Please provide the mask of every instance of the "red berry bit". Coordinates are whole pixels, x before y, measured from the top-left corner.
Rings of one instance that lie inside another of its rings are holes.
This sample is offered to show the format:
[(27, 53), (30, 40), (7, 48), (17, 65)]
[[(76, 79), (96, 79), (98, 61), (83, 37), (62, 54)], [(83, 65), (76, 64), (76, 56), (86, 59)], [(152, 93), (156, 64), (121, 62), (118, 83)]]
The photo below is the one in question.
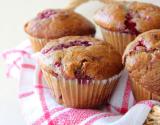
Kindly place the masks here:
[(81, 84), (86, 84), (89, 79), (89, 81), (93, 79), (91, 77), (86, 75), (82, 73), (80, 69), (77, 69), (75, 72), (75, 78), (78, 79), (78, 83)]
[(62, 99), (62, 95), (61, 96), (60, 94), (59, 99)]
[(54, 10), (50, 9), (46, 10), (45, 10), (39, 13), (37, 16), (38, 19), (46, 19), (51, 18), (54, 14), (58, 13)]
[(84, 63), (88, 61), (84, 59), (84, 60), (81, 61), (81, 68), (79, 68), (76, 70), (75, 69), (74, 75), (75, 73), (75, 78), (78, 79), (78, 83), (82, 84), (86, 84), (89, 79), (89, 81), (93, 79), (89, 76), (84, 74), (86, 73), (82, 72), (82, 70), (80, 69), (82, 68)]
[(53, 64), (57, 67), (60, 67), (61, 66), (61, 62), (57, 62), (59, 61), (55, 62), (55, 64)]
[(132, 17), (130, 13), (129, 12), (126, 16), (126, 19), (124, 23), (125, 23), (126, 27), (125, 31), (123, 32), (126, 33), (130, 33), (136, 35), (140, 34), (139, 33), (139, 31), (137, 31), (136, 27), (136, 23), (132, 22)]
[(60, 44), (55, 47), (52, 47), (48, 49), (42, 51), (42, 54), (45, 54), (53, 51), (60, 50), (68, 48), (75, 46), (84, 46), (88, 47), (86, 46), (91, 46), (91, 43), (87, 41), (77, 41), (79, 40), (75, 41), (65, 44)]
[(140, 50), (148, 51), (147, 50), (147, 48), (144, 41), (142, 39), (141, 42), (140, 40), (136, 46), (135, 46), (133, 50), (139, 51)]

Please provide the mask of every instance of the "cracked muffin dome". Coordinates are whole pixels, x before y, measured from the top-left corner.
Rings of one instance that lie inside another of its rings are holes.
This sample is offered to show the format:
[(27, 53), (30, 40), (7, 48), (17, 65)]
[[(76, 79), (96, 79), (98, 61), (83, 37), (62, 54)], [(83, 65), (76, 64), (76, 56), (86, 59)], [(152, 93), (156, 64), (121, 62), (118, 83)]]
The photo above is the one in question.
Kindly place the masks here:
[(121, 58), (121, 56), (113, 49), (111, 45), (105, 42), (96, 39), (91, 37), (83, 36), (68, 36), (53, 41), (53, 42), (48, 43), (41, 51), (40, 57), (39, 59), (41, 67), (51, 74), (56, 77), (63, 77), (67, 79), (83, 79), (87, 80), (94, 79), (100, 80), (109, 78), (113, 76), (114, 75), (119, 74), (122, 69)]
[(107, 4), (106, 5), (103, 9), (102, 9), (98, 11), (94, 18), (95, 22), (102, 27), (109, 30), (113, 31), (117, 31), (125, 33), (133, 34), (138, 35), (138, 34), (149, 30), (154, 29), (160, 28), (160, 7), (156, 6), (152, 4), (139, 2), (111, 2)]
[[(124, 53), (123, 58), (123, 64), (124, 64), (126, 69), (128, 70), (129, 74), (131, 80), (133, 85), (132, 85), (135, 92), (134, 92), (137, 99), (138, 100), (150, 99), (154, 99), (159, 100), (160, 98), (160, 74), (159, 76), (160, 70), (160, 30), (156, 29), (158, 30), (152, 30), (144, 33), (140, 35), (132, 42), (128, 45)], [(139, 90), (138, 87), (138, 85), (139, 86)], [(142, 86), (142, 89), (140, 89), (141, 88)]]
[(63, 9), (46, 9), (48, 10), (44, 10), (38, 14), (35, 18), (26, 23), (24, 27), (25, 32), (27, 33), (33, 37), (39, 38), (52, 39), (59, 38), (64, 36), (75, 35), (94, 35), (95, 33), (95, 28), (93, 24), (81, 15), (71, 10)]

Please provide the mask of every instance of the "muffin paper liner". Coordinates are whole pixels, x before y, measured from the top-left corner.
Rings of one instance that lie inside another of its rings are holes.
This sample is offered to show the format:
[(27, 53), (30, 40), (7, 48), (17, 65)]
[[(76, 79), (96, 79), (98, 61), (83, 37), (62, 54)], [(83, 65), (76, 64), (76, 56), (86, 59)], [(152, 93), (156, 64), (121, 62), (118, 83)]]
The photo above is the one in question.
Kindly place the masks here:
[(67, 80), (63, 78), (57, 78), (55, 77), (51, 74), (42, 69), (43, 74), (48, 86), (51, 90), (52, 95), (56, 100), (57, 102), (66, 106), (66, 107), (83, 108), (94, 108), (100, 105), (105, 103), (106, 101), (110, 99), (112, 93), (118, 82), (121, 73), (110, 78), (106, 80), (86, 80), (85, 83), (81, 83), (84, 81), (80, 81), (76, 79), (74, 80)]
[(122, 55), (123, 55), (123, 53), (126, 47), (136, 36), (137, 35), (132, 35), (130, 34), (117, 32), (111, 31), (101, 28), (102, 34), (105, 41), (109, 43)]
[(35, 38), (30, 36), (31, 45), (34, 52), (37, 52), (41, 50), (47, 43), (51, 41), (52, 40), (45, 39)]
[(160, 94), (159, 96), (151, 91), (150, 91), (139, 83), (137, 83), (133, 82), (131, 78), (130, 77), (132, 92), (133, 90), (133, 94), (137, 102), (139, 101), (148, 100), (155, 100), (160, 101)]
[[(47, 84), (51, 91), (52, 96), (54, 97), (59, 104), (62, 104), (63, 102), (62, 97), (62, 93), (60, 89), (60, 86), (59, 81), (54, 81), (56, 80), (52, 78), (53, 76), (45, 71), (46, 70), (42, 70), (44, 77), (47, 82)], [(52, 85), (53, 84), (55, 85)]]
[[(38, 52), (41, 51), (41, 50), (47, 43), (52, 41), (53, 40), (55, 39), (45, 39), (37, 38), (30, 36), (29, 36), (31, 43), (32, 48), (34, 52)], [(92, 35), (87, 35), (93, 37), (94, 37), (95, 34), (90, 34)]]

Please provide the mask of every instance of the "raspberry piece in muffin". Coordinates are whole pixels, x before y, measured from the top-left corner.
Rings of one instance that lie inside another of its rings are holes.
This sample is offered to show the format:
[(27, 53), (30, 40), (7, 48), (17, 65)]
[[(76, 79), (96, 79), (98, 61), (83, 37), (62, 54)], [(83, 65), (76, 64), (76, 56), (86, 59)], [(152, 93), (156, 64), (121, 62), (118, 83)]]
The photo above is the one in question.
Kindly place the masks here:
[(129, 12), (126, 16), (126, 19), (124, 23), (126, 27), (124, 31), (121, 32), (128, 33), (129, 33), (137, 35), (139, 34), (139, 30), (138, 32), (136, 28), (136, 23), (134, 22), (132, 22), (133, 17), (132, 16)]
[(52, 47), (48, 49), (42, 51), (42, 54), (45, 54), (51, 51), (58, 50), (62, 50), (62, 49), (71, 47), (76, 46), (89, 46), (92, 44), (88, 41), (72, 41), (66, 44), (60, 44), (54, 47)]
[(134, 49), (134, 50), (138, 51), (143, 49), (144, 50), (146, 51), (147, 49), (145, 45), (143, 40), (140, 41), (139, 40), (137, 44)]
[(77, 69), (75, 70), (74, 75), (75, 73), (75, 78), (78, 79), (78, 83), (83, 83), (81, 84), (86, 83), (87, 80), (91, 80), (94, 78), (89, 77), (91, 76), (85, 75), (85, 74), (82, 69), (82, 68), (85, 64), (85, 63), (88, 61), (84, 59), (84, 60), (81, 61), (81, 66)]
[(61, 62), (59, 61), (55, 62), (54, 64), (56, 67), (60, 67), (61, 66)]
[(37, 19), (46, 19), (50, 18), (58, 12), (52, 9), (48, 9), (43, 11), (39, 13), (38, 12)]

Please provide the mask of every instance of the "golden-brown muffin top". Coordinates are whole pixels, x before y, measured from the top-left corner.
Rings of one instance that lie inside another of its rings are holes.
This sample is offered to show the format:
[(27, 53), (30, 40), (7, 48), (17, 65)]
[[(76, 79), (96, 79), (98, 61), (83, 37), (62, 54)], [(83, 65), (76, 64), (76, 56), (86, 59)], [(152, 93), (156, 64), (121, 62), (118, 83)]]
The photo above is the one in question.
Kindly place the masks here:
[(63, 9), (46, 9), (48, 10), (44, 10), (37, 15), (37, 17), (36, 17), (25, 24), (24, 28), (25, 32), (32, 36), (33, 37), (39, 38), (52, 39), (59, 38), (64, 36), (77, 35), (94, 35), (95, 31), (95, 28), (93, 24), (81, 15), (71, 10)]
[(149, 31), (145, 32), (140, 35), (132, 42), (128, 45), (123, 55), (123, 61), (125, 61), (126, 56), (132, 55), (135, 54), (139, 54), (141, 52), (150, 53), (154, 53), (154, 51), (156, 51), (160, 50), (160, 29), (156, 29)]
[(122, 69), (121, 58), (121, 56), (113, 49), (111, 45), (105, 42), (96, 39), (91, 37), (83, 36), (67, 36), (69, 37), (64, 37), (53, 41), (53, 42), (48, 43), (41, 51), (40, 60), (40, 65), (46, 70), (51, 73), (55, 76), (59, 76), (64, 77), (68, 79), (76, 79), (74, 78), (81, 79), (96, 79), (100, 80), (109, 78), (113, 76), (114, 75), (119, 74)]
[(148, 3), (136, 2), (109, 2), (111, 3), (106, 4), (106, 6), (102, 9), (97, 12), (94, 18), (95, 22), (102, 27), (109, 30), (115, 31), (119, 31), (125, 33), (129, 33), (138, 35), (138, 34), (152, 29), (156, 29), (160, 28), (160, 7)]

